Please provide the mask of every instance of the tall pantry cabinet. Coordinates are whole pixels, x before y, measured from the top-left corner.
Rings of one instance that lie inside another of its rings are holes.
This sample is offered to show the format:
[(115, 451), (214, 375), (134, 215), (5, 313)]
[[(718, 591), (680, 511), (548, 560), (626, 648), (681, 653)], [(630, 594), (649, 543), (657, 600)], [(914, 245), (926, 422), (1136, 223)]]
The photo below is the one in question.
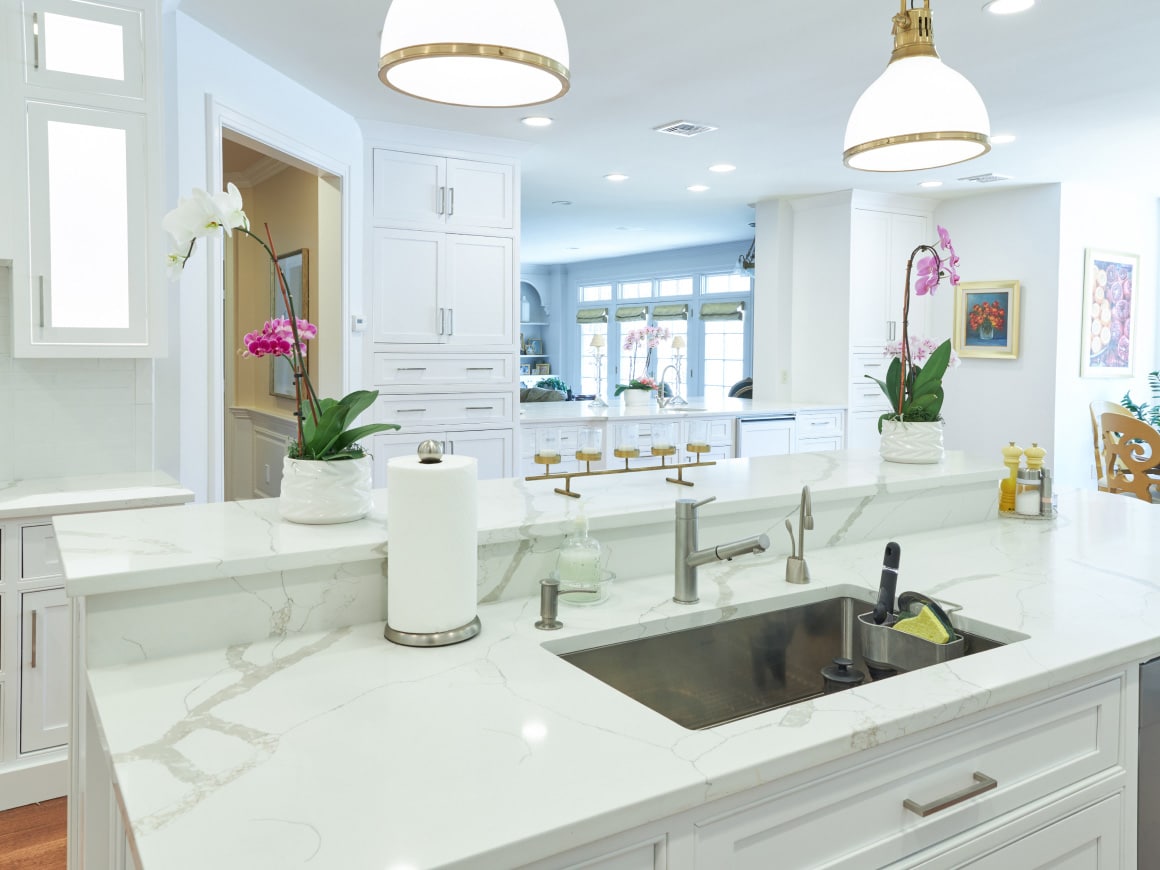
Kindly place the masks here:
[(518, 409), (516, 294), (518, 223), (518, 168), (515, 161), (455, 153), (424, 153), (374, 146), (370, 153), (372, 180), (370, 247), (372, 264), (371, 381), (381, 394), (375, 409), (375, 421), (399, 423), (401, 430), (377, 435), (374, 440), (375, 486), (386, 486), (386, 461), (395, 456), (413, 454), (422, 440), (440, 441), (445, 454), (473, 455), (478, 461), (480, 479), (507, 477), (514, 473), (515, 420)]
[[(909, 197), (874, 194), (862, 191), (848, 191), (794, 200), (793, 267), (793, 323), (794, 395), (817, 401), (841, 401), (849, 407), (847, 448), (878, 450), (878, 419), (890, 406), (878, 385), (865, 376), (884, 379), (889, 360), (884, 353), (887, 343), (900, 341), (906, 262), (916, 245), (937, 243), (932, 201)], [(949, 337), (949, 325), (932, 325), (929, 300), (912, 296), (908, 321), (910, 335), (941, 341)]]

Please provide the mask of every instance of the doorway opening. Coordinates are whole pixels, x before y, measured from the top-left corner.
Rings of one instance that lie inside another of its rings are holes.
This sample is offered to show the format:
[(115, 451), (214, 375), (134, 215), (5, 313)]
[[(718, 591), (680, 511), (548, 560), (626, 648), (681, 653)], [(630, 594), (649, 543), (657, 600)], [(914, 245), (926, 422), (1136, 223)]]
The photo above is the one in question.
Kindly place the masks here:
[[(221, 145), (222, 187), (231, 182), (240, 190), (251, 231), (265, 239), (268, 226), (273, 248), (294, 291), (297, 315), (318, 326), (318, 337), (306, 345), (309, 374), (319, 395), (341, 395), (343, 378), (342, 317), (343, 255), (341, 178), (238, 132), (223, 128)], [(255, 240), (236, 232), (224, 244), (223, 356), (224, 498), (230, 500), (278, 496), (287, 441), (296, 436), (294, 391), (286, 357), (243, 357), (243, 337), (273, 317), (284, 316), (284, 307), (268, 254)]]

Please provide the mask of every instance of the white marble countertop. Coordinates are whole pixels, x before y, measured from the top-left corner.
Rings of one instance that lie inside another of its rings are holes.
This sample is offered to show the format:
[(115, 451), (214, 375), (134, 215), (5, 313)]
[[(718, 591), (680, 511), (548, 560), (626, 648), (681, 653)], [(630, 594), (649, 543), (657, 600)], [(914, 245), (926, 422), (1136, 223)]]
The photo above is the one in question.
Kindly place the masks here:
[(519, 420), (522, 424), (589, 422), (604, 420), (628, 420), (632, 419), (651, 420), (675, 417), (693, 418), (708, 414), (740, 417), (787, 414), (810, 411), (826, 411), (845, 410), (845, 405), (783, 402), (731, 398), (719, 399), (690, 398), (687, 406), (659, 409), (655, 402), (643, 407), (626, 408), (620, 399), (611, 400), (607, 408), (594, 408), (586, 401), (562, 402), (526, 402), (520, 404)]
[(41, 479), (15, 480), (0, 483), (0, 519), (46, 516), (62, 512), (73, 513), (180, 504), (191, 501), (194, 497), (193, 492), (180, 486), (176, 480), (161, 472), (141, 472)]
[(594, 607), (561, 607), (564, 630), (548, 633), (533, 629), (539, 602), (523, 598), (480, 607), (483, 633), (465, 644), (437, 649), (403, 649), (382, 640), (382, 622), (91, 671), (89, 680), (144, 870), (342, 868), (512, 867), (837, 759), (857, 751), (1156, 654), (1160, 649), (1160, 542), (1156, 509), (1136, 499), (1086, 492), (1061, 494), (1060, 517), (1052, 522), (1005, 519), (903, 537), (899, 591), (914, 589), (961, 603), (967, 630), (977, 621), (1029, 637), (1016, 644), (702, 731), (686, 730), (584, 674), (543, 648), (596, 631), (624, 638), (779, 605), (771, 600), (853, 591), (868, 598), (877, 581), (884, 540), (814, 551), (809, 557), (813, 583), (791, 588), (764, 556), (701, 569), (701, 604), (676, 606), (666, 565), (656, 577), (620, 583), (609, 601)]
[[(623, 524), (619, 518), (630, 512), (637, 523), (671, 523), (675, 498), (716, 496), (713, 514), (726, 515), (732, 510), (775, 509), (798, 505), (802, 484), (810, 484), (816, 506), (839, 494), (845, 498), (870, 497), (877, 493), (915, 491), (968, 482), (996, 481), (1005, 473), (1001, 463), (973, 458), (953, 451), (937, 466), (884, 463), (875, 452), (836, 451), (727, 460), (685, 472), (697, 487), (686, 492), (665, 482), (663, 474), (632, 474), (630, 483), (616, 475), (575, 480), (574, 485), (584, 496), (579, 501), (554, 494), (552, 481), (496, 480), (478, 482), (480, 545), (571, 532), (576, 515), (583, 510), (593, 531)], [(258, 500), (185, 506), (118, 514), (58, 517), (54, 522), (71, 596), (180, 584), (187, 582), (380, 558), (386, 554), (386, 490), (376, 490), (374, 508), (366, 520), (334, 526), (295, 525), (279, 521), (276, 500)]]

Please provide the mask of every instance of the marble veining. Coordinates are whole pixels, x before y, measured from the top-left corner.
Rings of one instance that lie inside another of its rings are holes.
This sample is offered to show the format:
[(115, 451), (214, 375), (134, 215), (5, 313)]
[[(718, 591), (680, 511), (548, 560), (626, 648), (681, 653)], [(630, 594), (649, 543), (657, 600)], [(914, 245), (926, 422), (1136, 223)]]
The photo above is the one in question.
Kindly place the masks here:
[[(785, 585), (777, 559), (702, 567), (702, 603), (684, 607), (671, 603), (671, 576), (664, 572), (617, 584), (611, 600), (595, 607), (560, 607), (565, 628), (550, 634), (533, 629), (539, 603), (533, 597), (507, 598), (480, 606), (483, 633), (471, 642), (434, 650), (403, 649), (382, 640), (382, 622), (268, 638), (170, 657), (90, 668), (89, 681), (144, 869), (329, 867), (511, 867), (870, 749), (1062, 685), (1096, 678), (1159, 653), (1160, 551), (1154, 508), (1136, 500), (1095, 493), (1062, 494), (1059, 522), (1015, 523), (996, 519), (933, 532), (913, 531), (895, 537), (903, 547), (899, 590), (933, 591), (964, 608), (956, 617), (966, 629), (984, 623), (1009, 638), (1028, 637), (1006, 647), (698, 732), (689, 732), (565, 663), (555, 652), (791, 604), (833, 593), (872, 599), (885, 537), (816, 550), (809, 556), (814, 582), (804, 588)], [(244, 741), (215, 765), (207, 748), (224, 739)]]

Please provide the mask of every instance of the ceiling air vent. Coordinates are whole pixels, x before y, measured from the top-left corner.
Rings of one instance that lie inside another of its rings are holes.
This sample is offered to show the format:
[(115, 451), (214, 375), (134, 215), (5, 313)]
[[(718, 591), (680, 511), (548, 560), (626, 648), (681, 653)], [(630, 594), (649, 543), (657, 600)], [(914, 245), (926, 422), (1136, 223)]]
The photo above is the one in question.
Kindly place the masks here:
[(999, 175), (992, 173), (983, 174), (959, 178), (958, 181), (971, 182), (985, 184), (1010, 180), (1009, 176)]
[(697, 124), (686, 121), (675, 121), (653, 128), (657, 132), (688, 138), (719, 129), (712, 126)]

